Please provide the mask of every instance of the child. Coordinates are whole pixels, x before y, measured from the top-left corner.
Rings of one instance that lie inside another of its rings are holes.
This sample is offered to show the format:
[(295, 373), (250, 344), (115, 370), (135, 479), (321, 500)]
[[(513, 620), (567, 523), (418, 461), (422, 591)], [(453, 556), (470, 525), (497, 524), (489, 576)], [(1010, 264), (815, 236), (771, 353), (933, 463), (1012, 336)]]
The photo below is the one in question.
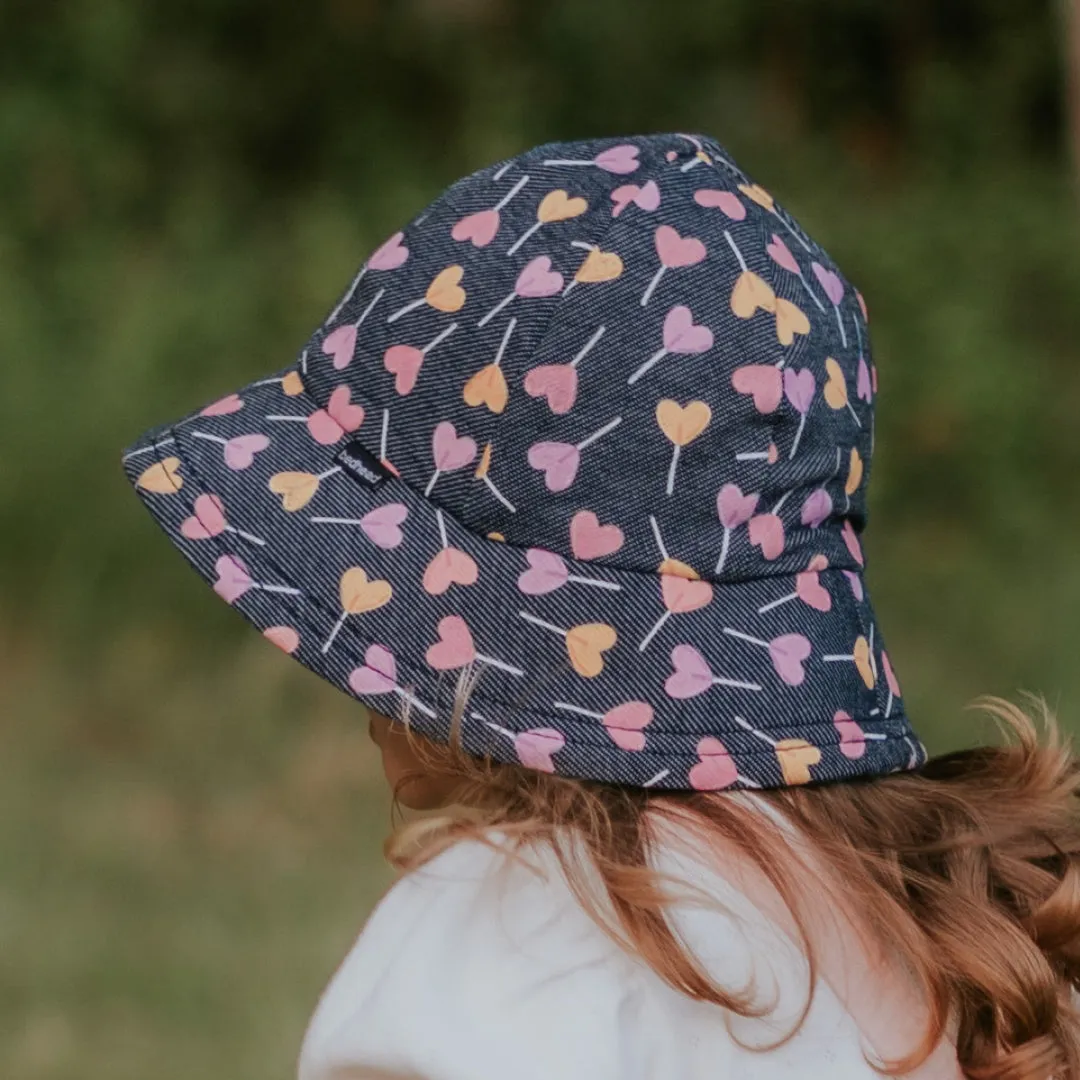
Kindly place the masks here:
[(404, 874), (371, 917), (319, 1006), (301, 1054), (302, 1080), (385, 1074), (439, 1080), (671, 1080), (876, 1077), (881, 1066), (919, 1079), (1080, 1080), (1080, 1030), (1071, 990), (1080, 972), (1080, 880), (1075, 765), (1050, 720), (1045, 744), (1017, 708), (992, 703), (1015, 742), (925, 761), (865, 589), (861, 543), (877, 387), (862, 297), (784, 209), (710, 138), (664, 135), (546, 145), (463, 179), (373, 253), (293, 365), (148, 436), (125, 460), (143, 501), (201, 575), (271, 641), (368, 707), (389, 780), (404, 804), (437, 811), (397, 831), (388, 852)]

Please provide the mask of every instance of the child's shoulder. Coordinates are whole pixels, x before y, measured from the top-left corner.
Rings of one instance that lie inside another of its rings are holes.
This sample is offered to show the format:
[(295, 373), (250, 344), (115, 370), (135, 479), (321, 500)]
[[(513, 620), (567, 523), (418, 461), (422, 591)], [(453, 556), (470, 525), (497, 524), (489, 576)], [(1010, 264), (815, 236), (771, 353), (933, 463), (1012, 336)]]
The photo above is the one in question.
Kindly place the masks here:
[[(426, 1077), (514, 1077), (529, 1075), (521, 1057), (549, 1025), (559, 1031), (558, 1043), (544, 1047), (545, 1072), (567, 1078), (621, 1076), (617, 1062), (606, 1060), (612, 1041), (596, 1037), (600, 1028), (619, 1024), (634, 1010), (639, 967), (601, 930), (576, 901), (550, 848), (511, 850), (493, 836), (491, 843), (461, 840), (395, 883), (378, 905), (323, 996), (307, 1034), (301, 1060), (301, 1080), (320, 1080), (347, 1066), (392, 1067)], [(452, 1067), (459, 1055), (467, 1066)]]

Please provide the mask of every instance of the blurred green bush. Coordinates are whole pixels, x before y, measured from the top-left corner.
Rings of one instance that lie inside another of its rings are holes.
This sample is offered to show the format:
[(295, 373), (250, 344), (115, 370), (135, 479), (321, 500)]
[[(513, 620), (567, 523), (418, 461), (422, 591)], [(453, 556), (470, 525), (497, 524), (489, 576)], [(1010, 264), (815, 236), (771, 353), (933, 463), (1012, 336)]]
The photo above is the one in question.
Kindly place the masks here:
[(357, 709), (278, 657), (190, 575), (125, 487), (117, 457), (135, 434), (289, 360), (371, 247), (459, 174), (546, 139), (667, 129), (712, 132), (822, 241), (867, 297), (882, 388), (867, 548), (876, 600), (912, 713), (936, 751), (986, 735), (957, 712), (974, 693), (1040, 689), (1069, 716), (1078, 701), (1080, 469), (1080, 223), (1066, 154), (1057, 3), (1007, 0), (772, 0), (556, 0), (539, 6), (502, 0), (200, 0), (8, 0), (0, 9), (0, 934), (0, 1075), (18, 1080), (284, 1076), (314, 993), (385, 879), (376, 857), (384, 816)]

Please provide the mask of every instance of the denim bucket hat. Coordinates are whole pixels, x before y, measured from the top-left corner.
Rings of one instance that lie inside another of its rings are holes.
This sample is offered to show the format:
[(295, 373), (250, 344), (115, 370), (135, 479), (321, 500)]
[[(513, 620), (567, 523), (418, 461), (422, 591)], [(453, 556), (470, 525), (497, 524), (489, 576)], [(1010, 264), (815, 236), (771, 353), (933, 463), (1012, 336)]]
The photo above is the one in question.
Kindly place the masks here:
[(547, 144), (463, 178), (372, 254), (293, 364), (146, 436), (124, 456), (126, 472), (146, 506), (202, 577), (272, 642), (352, 697), (445, 742), (461, 672), (477, 673), (460, 732), (466, 751), (571, 777), (672, 790), (763, 788), (876, 775), (920, 766), (926, 753), (913, 732), (864, 586), (861, 544), (877, 388), (862, 297), (784, 209), (710, 137), (673, 134)]

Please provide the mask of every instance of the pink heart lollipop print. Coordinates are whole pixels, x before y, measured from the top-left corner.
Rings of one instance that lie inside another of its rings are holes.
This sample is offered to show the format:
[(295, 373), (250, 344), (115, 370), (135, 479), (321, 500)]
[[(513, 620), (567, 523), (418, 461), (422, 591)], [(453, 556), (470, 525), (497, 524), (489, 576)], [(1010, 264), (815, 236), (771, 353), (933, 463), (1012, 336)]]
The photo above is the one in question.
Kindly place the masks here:
[(732, 531), (749, 521), (756, 509), (759, 501), (759, 494), (744, 495), (738, 485), (730, 483), (723, 486), (717, 496), (717, 513), (724, 530), (721, 550), (715, 572), (720, 575), (725, 564), (730, 545), (730, 539)]
[(849, 714), (843, 710), (837, 710), (834, 715), (833, 722), (839, 736), (839, 749), (844, 756), (853, 760), (863, 757), (866, 751), (866, 740), (859, 724), (855, 722)]
[(856, 601), (861, 602), (864, 598), (864, 589), (861, 577), (858, 573), (845, 569), (841, 572), (843, 572), (848, 581), (852, 591), (853, 596)]
[(433, 431), (432, 450), (435, 469), (424, 493), (425, 497), (429, 496), (439, 476), (444, 472), (454, 471), (470, 464), (476, 458), (477, 448), (474, 440), (466, 436), (458, 436), (454, 425), (448, 421), (441, 421)]
[(561, 732), (550, 728), (534, 728), (521, 733), (514, 733), (504, 729), (497, 729), (512, 738), (515, 751), (520, 762), (524, 767), (547, 773), (555, 773), (556, 767), (552, 757), (565, 746), (565, 739)]
[(345, 434), (357, 430), (362, 424), (365, 414), (363, 406), (350, 404), (351, 390), (349, 386), (341, 385), (333, 391), (325, 409), (316, 410), (307, 419), (307, 426), (312, 437), (322, 445), (331, 445), (339, 441)]
[(586, 561), (611, 555), (621, 549), (624, 543), (624, 534), (620, 527), (614, 524), (601, 525), (595, 513), (588, 510), (580, 510), (572, 517), (570, 525), (570, 543), (575, 559)]
[(398, 344), (388, 347), (384, 354), (383, 360), (384, 366), (388, 373), (395, 375), (395, 389), (398, 394), (404, 396), (409, 394), (415, 386), (422, 365), (427, 355), (457, 329), (457, 323), (452, 323), (438, 333), (428, 344), (421, 348), (412, 345)]
[(812, 650), (810, 641), (803, 634), (793, 633), (781, 635), (768, 641), (725, 626), (722, 633), (759, 646), (767, 650), (774, 669), (783, 682), (792, 686), (800, 685), (805, 679), (804, 661), (809, 657)]
[(476, 653), (471, 632), (464, 619), (456, 615), (450, 615), (440, 620), (437, 630), (440, 639), (428, 648), (425, 655), (429, 665), (436, 670), (451, 670), (463, 667), (473, 662), (476, 657)]
[(621, 144), (598, 153), (592, 160), (576, 160), (554, 159), (545, 160), (543, 164), (548, 167), (557, 166), (594, 166), (610, 173), (623, 175), (636, 171), (640, 163), (638, 159), (639, 148), (631, 144)]
[(863, 553), (859, 539), (851, 523), (850, 519), (845, 519), (841, 531), (842, 537), (851, 555), (861, 568), (865, 565)]
[(655, 231), (654, 242), (660, 265), (641, 298), (641, 306), (646, 306), (666, 270), (692, 266), (704, 260), (707, 253), (706, 248), (702, 241), (694, 237), (683, 237), (670, 225), (661, 225)]
[(578, 386), (578, 367), (599, 341), (605, 332), (605, 327), (601, 324), (568, 364), (542, 365), (532, 369), (526, 374), (524, 385), (526, 392), (533, 397), (545, 397), (552, 412), (557, 415), (563, 415), (571, 409), (576, 399)]
[(479, 575), (478, 567), (474, 559), (464, 551), (453, 547), (445, 547), (434, 556), (426, 568), (422, 580), (423, 589), (430, 595), (443, 595), (454, 584), (465, 586), (475, 584)]
[(766, 414), (773, 412), (779, 405), (783, 395), (783, 378), (781, 370), (771, 365), (744, 365), (734, 370), (731, 380), (733, 388), (740, 394), (752, 395), (755, 407), (759, 413)]
[(270, 626), (262, 632), (264, 637), (273, 644), (287, 654), (294, 654), (300, 645), (300, 636), (294, 627), (282, 625)]
[(845, 291), (843, 282), (837, 273), (824, 267), (814, 260), (811, 265), (814, 274), (834, 308), (843, 346), (847, 348), (847, 338), (842, 316), (839, 309), (839, 305), (843, 299)]
[(349, 323), (340, 325), (324, 338), (322, 345), (322, 351), (332, 357), (332, 366), (337, 370), (342, 370), (350, 364), (355, 353), (358, 331), (358, 325)]
[(542, 549), (532, 548), (525, 553), (528, 567), (518, 578), (518, 588), (527, 595), (542, 595), (555, 591), (565, 585), (569, 579), (569, 572), (563, 559), (556, 554)]
[(698, 762), (689, 769), (688, 780), (693, 789), (704, 791), (722, 790), (731, 787), (739, 778), (736, 765), (722, 742), (714, 737), (708, 736), (701, 739), (697, 744)]
[(544, 473), (546, 488), (552, 492), (559, 492), (567, 489), (572, 485), (579, 469), (582, 451), (597, 441), (621, 423), (621, 417), (617, 417), (576, 445), (561, 442), (545, 441), (537, 442), (530, 447), (527, 456), (530, 466), (535, 469)]
[(403, 534), (400, 527), (408, 515), (408, 508), (403, 503), (390, 503), (371, 510), (360, 519), (360, 525), (364, 533), (376, 546), (388, 550), (398, 547), (403, 542)]
[(700, 189), (694, 193), (694, 201), (702, 207), (719, 209), (731, 220), (742, 221), (746, 216), (746, 208), (737, 195), (730, 191), (711, 189)]
[(492, 207), (466, 216), (457, 221), (451, 231), (451, 235), (454, 240), (460, 242), (470, 241), (475, 248), (482, 248), (489, 244), (497, 234), (500, 223), (500, 212)]
[(622, 185), (611, 192), (611, 198), (613, 203), (612, 214), (613, 218), (617, 217), (632, 203), (644, 211), (649, 212), (655, 211), (660, 205), (661, 197), (659, 188), (654, 180), (650, 180), (641, 186), (630, 184)]
[(783, 374), (784, 395), (800, 415), (800, 422), (792, 446), (789, 457), (794, 458), (805, 427), (806, 419), (816, 393), (816, 382), (812, 371), (808, 367), (797, 371), (792, 368), (785, 368)]
[(665, 690), (669, 697), (681, 700), (697, 696), (707, 691), (714, 686), (722, 686), (753, 691), (761, 691), (762, 687), (756, 683), (714, 676), (704, 656), (692, 645), (682, 644), (674, 647), (671, 653), (671, 661), (674, 669), (665, 682)]
[(193, 506), (193, 514), (181, 523), (180, 532), (186, 538), (192, 540), (203, 540), (217, 536), (224, 532), (229, 532), (260, 546), (265, 545), (265, 541), (251, 534), (232, 527), (227, 522), (223, 501), (218, 495), (206, 493), (196, 497)]
[(387, 647), (379, 644), (372, 644), (366, 650), (363, 665), (354, 669), (348, 679), (349, 685), (357, 695), (362, 695), (391, 693), (397, 690), (397, 668), (394, 656)]
[(823, 486), (815, 490), (806, 498), (801, 509), (800, 520), (803, 525), (812, 528), (817, 528), (831, 515), (833, 508), (832, 498)]
[(564, 281), (563, 275), (552, 267), (551, 259), (544, 254), (532, 259), (519, 274), (513, 291), (481, 318), (477, 326), (482, 327), (516, 298), (540, 298), (554, 296), (563, 289)]
[(694, 323), (691, 311), (687, 306), (679, 305), (669, 310), (663, 325), (663, 347), (642, 364), (628, 379), (628, 384), (633, 385), (663, 358), (670, 353), (681, 354), (700, 354), (711, 348), (714, 340), (712, 332), (707, 326)]
[(864, 358), (861, 355), (859, 358), (857, 372), (857, 397), (870, 404), (873, 395), (872, 384), (869, 368)]
[(612, 741), (622, 749), (632, 752), (640, 751), (646, 747), (646, 737), (642, 730), (652, 722), (654, 715), (651, 705), (642, 701), (633, 700), (614, 707), (603, 713), (581, 707), (565, 702), (554, 702), (552, 707), (558, 711), (567, 712), (601, 721)]
[(224, 448), (224, 459), (227, 466), (234, 470), (242, 470), (249, 467), (253, 463), (255, 454), (264, 450), (269, 446), (270, 440), (266, 435), (257, 433), (233, 437), (226, 442)]
[(396, 269), (407, 261), (409, 254), (409, 250), (403, 243), (404, 233), (400, 231), (395, 233), (376, 249), (367, 261), (367, 268), (372, 270), (385, 271)]
[(887, 719), (890, 715), (895, 698), (901, 697), (901, 689), (887, 653), (882, 649), (881, 659), (888, 690), (888, 696), (884, 714)]
[(215, 564), (217, 579), (213, 587), (214, 591), (228, 603), (231, 604), (252, 589), (291, 595), (300, 595), (300, 590), (291, 587), (254, 582), (245, 563), (234, 555), (225, 555), (218, 558)]
[(776, 514), (771, 512), (754, 516), (748, 524), (748, 534), (751, 544), (760, 546), (762, 557), (770, 561), (776, 559), (783, 552), (785, 545), (785, 534), (782, 519)]
[(208, 405), (202, 409), (199, 415), (203, 417), (213, 417), (233, 414), (243, 408), (244, 403), (238, 394), (232, 393)]
[(818, 611), (825, 612), (831, 610), (832, 602), (831, 594), (820, 584), (820, 571), (827, 567), (827, 560), (822, 555), (816, 555), (811, 561), (807, 570), (798, 573), (795, 577), (795, 590), (767, 603), (758, 609), (758, 614), (763, 614), (794, 600), (799, 600)]

